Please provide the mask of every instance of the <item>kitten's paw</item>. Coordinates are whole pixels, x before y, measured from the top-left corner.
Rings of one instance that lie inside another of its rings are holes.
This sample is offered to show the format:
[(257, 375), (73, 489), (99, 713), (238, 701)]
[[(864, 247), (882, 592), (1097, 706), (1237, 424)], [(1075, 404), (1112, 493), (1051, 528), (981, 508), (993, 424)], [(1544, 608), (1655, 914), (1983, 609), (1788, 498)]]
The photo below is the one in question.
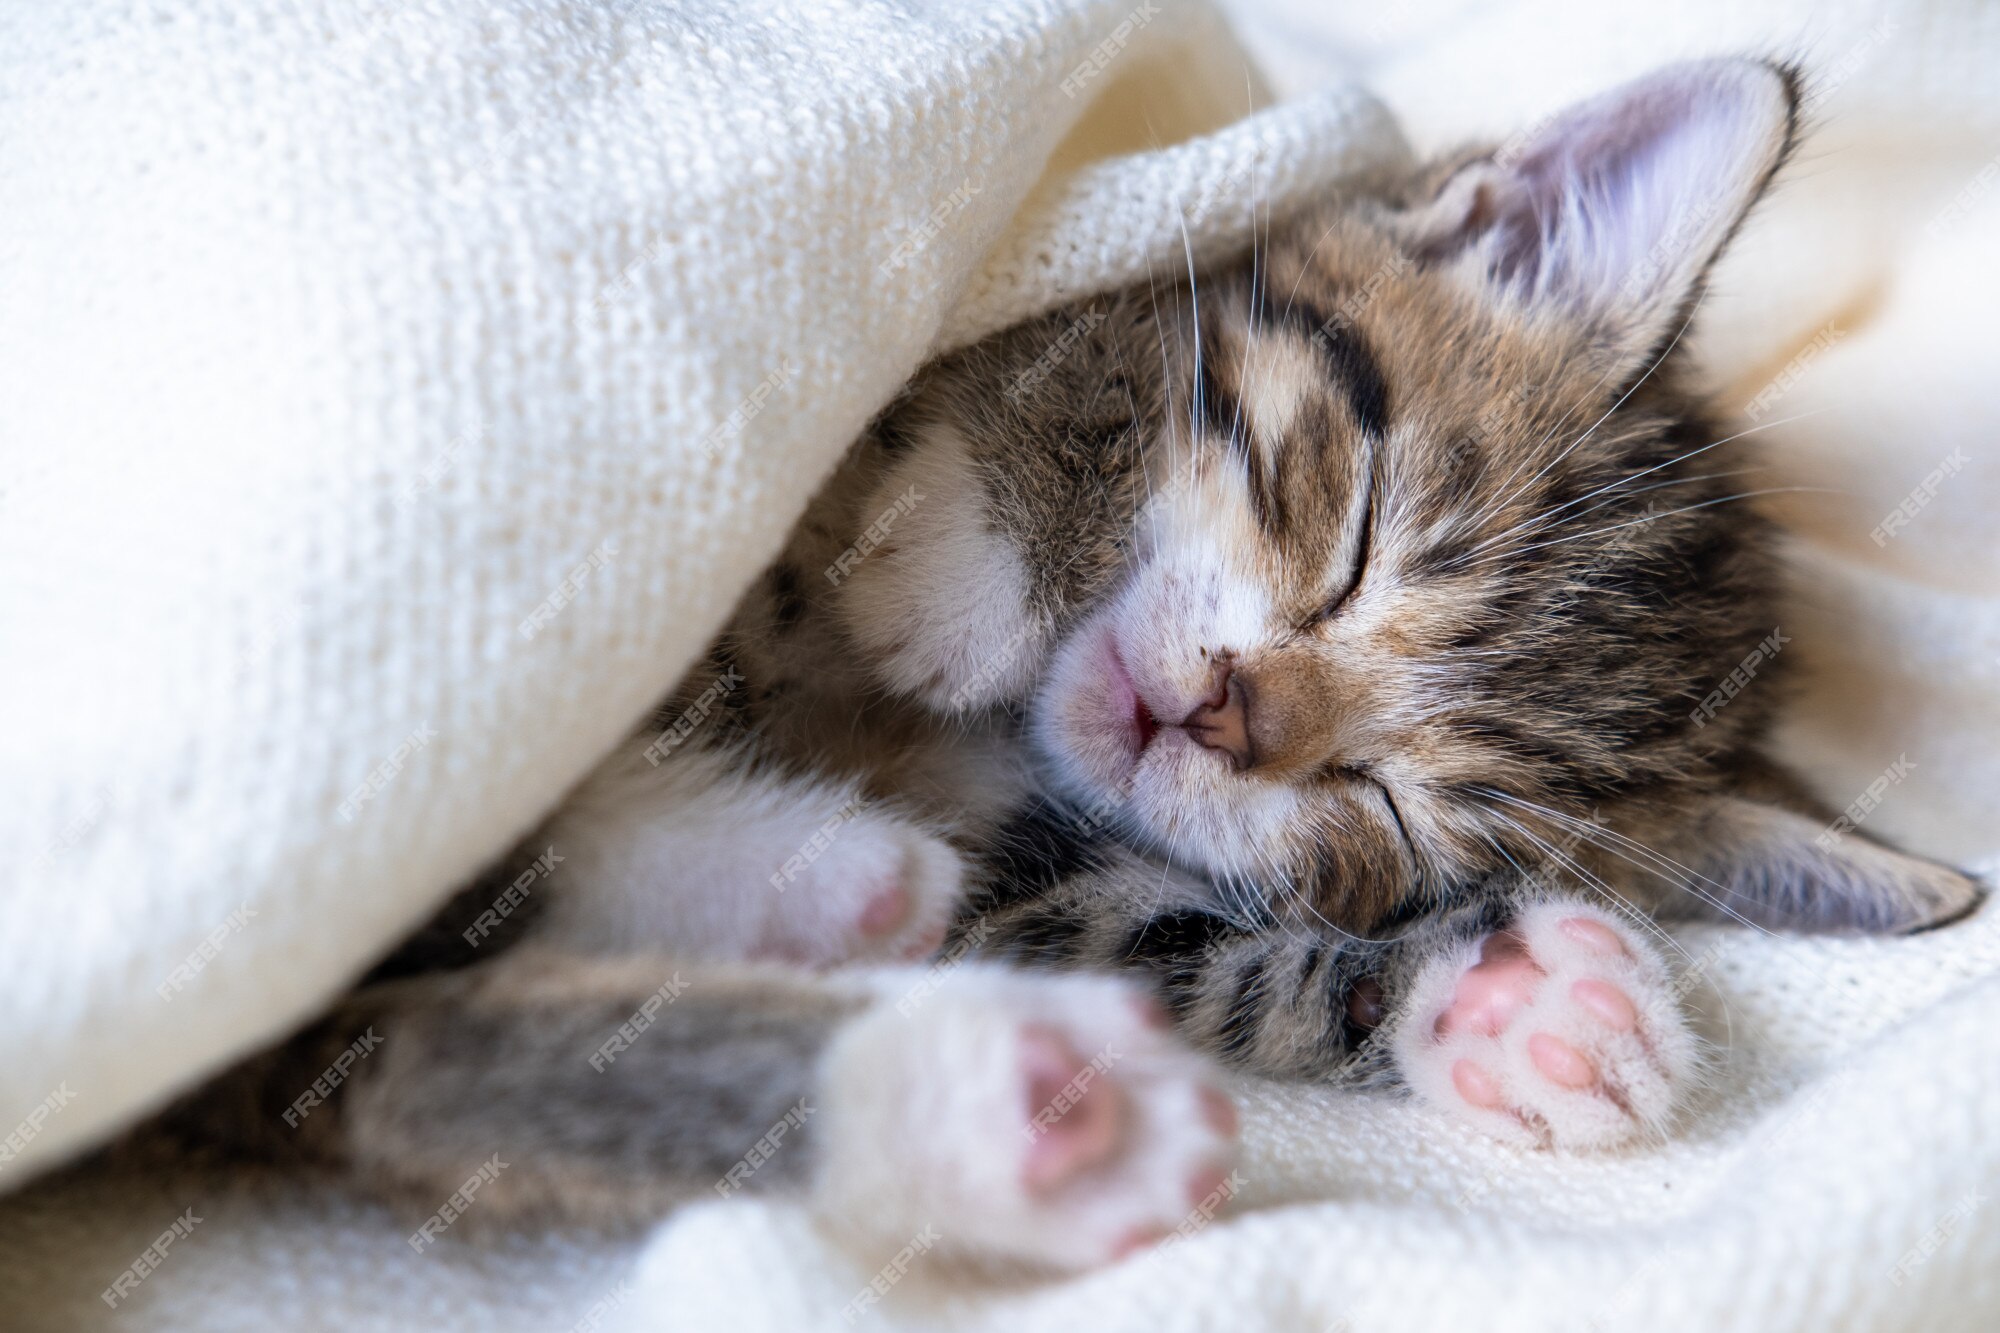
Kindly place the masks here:
[(937, 951), (963, 898), (964, 862), (959, 852), (941, 839), (889, 813), (841, 811), (816, 828), (770, 877), (777, 896), (749, 956), (815, 967), (866, 961), (920, 960)]
[(949, 427), (933, 426), (864, 505), (865, 537), (828, 572), (840, 586), (835, 605), (844, 628), (874, 662), (876, 675), (895, 690), (943, 713), (962, 713), (1025, 694), (1043, 657), (1047, 626), (1031, 611), (1031, 574), (1019, 551), (993, 531), (989, 496), (963, 444)]
[(1160, 1239), (1202, 1207), (1211, 1210), (1227, 1197), (1237, 1118), (1209, 1063), (1173, 1037), (1158, 1006), (1130, 985), (1112, 978), (1024, 975), (967, 964), (931, 992), (890, 990), (887, 1003), (843, 1034), (827, 1059), (824, 1166), (818, 1193), (821, 1208), (844, 1230), (889, 1253), (925, 1226), (934, 1227), (941, 1245), (967, 1254), (1076, 1270), (1103, 1264)]
[(1663, 1129), (1692, 1077), (1698, 1052), (1665, 968), (1625, 922), (1608, 912), (1572, 901), (1539, 903), (1525, 910), (1510, 928), (1433, 961), (1419, 974), (1392, 1040), (1399, 1070), (1417, 1093), (1474, 1121), (1498, 1137), (1565, 1148), (1608, 1148)]

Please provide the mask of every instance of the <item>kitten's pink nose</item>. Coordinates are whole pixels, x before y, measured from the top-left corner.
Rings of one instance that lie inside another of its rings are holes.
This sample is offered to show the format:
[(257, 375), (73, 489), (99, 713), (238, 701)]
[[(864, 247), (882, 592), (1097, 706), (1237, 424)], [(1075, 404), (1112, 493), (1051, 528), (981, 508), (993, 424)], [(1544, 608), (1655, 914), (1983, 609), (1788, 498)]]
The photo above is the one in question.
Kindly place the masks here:
[(1248, 724), (1248, 690), (1245, 680), (1226, 663), (1219, 663), (1210, 695), (1190, 713), (1181, 725), (1198, 746), (1227, 753), (1235, 770), (1244, 771), (1252, 766), (1255, 759)]

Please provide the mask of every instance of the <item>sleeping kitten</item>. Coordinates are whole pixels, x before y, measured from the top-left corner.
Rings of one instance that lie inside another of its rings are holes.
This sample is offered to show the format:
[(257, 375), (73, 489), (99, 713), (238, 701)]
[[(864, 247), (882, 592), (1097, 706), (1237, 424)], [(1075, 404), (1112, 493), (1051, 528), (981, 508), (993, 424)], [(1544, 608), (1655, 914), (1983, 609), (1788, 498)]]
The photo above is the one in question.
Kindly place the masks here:
[[(1565, 1148), (1610, 1148), (1663, 1130), (1698, 1058), (1645, 914), (1697, 915), (1793, 929), (1907, 931), (1955, 919), (1980, 897), (1967, 877), (1828, 826), (1797, 785), (1756, 756), (1773, 698), (1763, 679), (1716, 707), (1710, 692), (1777, 635), (1772, 532), (1736, 499), (1746, 449), (1689, 394), (1679, 349), (1710, 264), (1792, 149), (1800, 94), (1789, 70), (1721, 60), (1673, 67), (1570, 110), (1503, 150), (1469, 151), (1275, 229), (1259, 252), (1199, 276), (1077, 303), (940, 361), (857, 446), (713, 648), (648, 725), (522, 846), (323, 1022), (180, 1108), (183, 1124), (234, 1108), (233, 1139), (308, 1150), (435, 1206), (499, 1152), (509, 1167), (478, 1194), (481, 1213), (552, 1206), (591, 1218), (649, 1218), (683, 1197), (791, 1188), (867, 1242), (895, 1249), (928, 1224), (950, 1249), (1066, 1267), (1096, 1265), (1163, 1234), (1220, 1186), (1235, 1128), (1219, 1065), (1280, 1077), (1390, 1082), (1499, 1136)], [(372, 1024), (382, 1043), (323, 1105), (300, 1107), (315, 1076)]]

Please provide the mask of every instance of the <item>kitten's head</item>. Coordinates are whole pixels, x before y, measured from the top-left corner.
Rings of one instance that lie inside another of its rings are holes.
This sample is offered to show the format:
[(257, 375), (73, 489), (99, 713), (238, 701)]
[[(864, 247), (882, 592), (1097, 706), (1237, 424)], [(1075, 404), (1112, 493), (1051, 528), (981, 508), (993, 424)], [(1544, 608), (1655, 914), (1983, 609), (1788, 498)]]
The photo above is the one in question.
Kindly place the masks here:
[(1169, 373), (1129, 577), (1063, 641), (1034, 706), (1036, 738), (1078, 800), (1114, 800), (1136, 834), (1216, 874), (1307, 884), (1316, 909), (1351, 927), (1373, 924), (1414, 885), (1442, 888), (1535, 853), (1549, 807), (1572, 816), (1694, 778), (1731, 750), (1754, 705), (1695, 720), (1699, 699), (1772, 629), (1765, 544), (1754, 518), (1713, 502), (1745, 488), (1729, 455), (1682, 457), (1719, 437), (1680, 390), (1672, 349), (1710, 263), (1790, 146), (1794, 97), (1786, 79), (1760, 65), (1675, 69), (1565, 113), (1510, 148), (1466, 154), (1422, 174), (1390, 199), (1356, 202), (1275, 238), (1253, 265), (1215, 274), (1168, 316)]
[[(1027, 705), (1036, 748), (1074, 806), (1111, 815), (1128, 836), (1220, 878), (1244, 882), (1350, 929), (1369, 929), (1511, 867), (1604, 866), (1601, 834), (1578, 841), (1578, 820), (1652, 837), (1738, 781), (1771, 694), (1748, 689), (1718, 709), (1703, 702), (1736, 669), (1781, 649), (1769, 532), (1735, 497), (1761, 482), (1684, 386), (1679, 347), (1711, 264), (1792, 148), (1799, 95), (1791, 73), (1758, 62), (1719, 61), (1674, 67), (1566, 111), (1502, 148), (1459, 154), (1392, 188), (1279, 231), (1247, 262), (1106, 306), (1084, 341), (1071, 311), (1017, 334), (996, 361), (964, 360), (942, 424), (1005, 485), (1016, 528), (1041, 524), (1057, 557), (1033, 580), (1050, 648)], [(1772, 840), (1775, 815), (1717, 821), (1704, 806), (1712, 835)], [(1804, 859), (1813, 823), (1799, 818), (1756, 857)], [(972, 391), (982, 366), (1010, 375), (1006, 405)]]

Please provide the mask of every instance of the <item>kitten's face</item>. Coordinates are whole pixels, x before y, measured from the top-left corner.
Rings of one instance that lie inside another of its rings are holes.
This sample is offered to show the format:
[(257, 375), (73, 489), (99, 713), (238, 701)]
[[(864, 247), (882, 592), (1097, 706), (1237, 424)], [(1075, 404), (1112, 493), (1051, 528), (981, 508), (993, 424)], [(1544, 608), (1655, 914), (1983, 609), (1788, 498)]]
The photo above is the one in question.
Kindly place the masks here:
[[(1057, 781), (1083, 810), (1113, 813), (1129, 835), (1223, 878), (1300, 891), (1312, 912), (1356, 929), (1494, 869), (1561, 858), (1562, 825), (1533, 806), (1581, 819), (1629, 800), (1659, 801), (1711, 772), (1761, 719), (1751, 704), (1696, 722), (1695, 704), (1772, 629), (1763, 528), (1721, 499), (1755, 487), (1740, 453), (1699, 451), (1723, 437), (1679, 390), (1670, 345), (1699, 275), (1780, 156), (1783, 124), (1740, 134), (1741, 154), (1694, 174), (1692, 203), (1660, 187), (1710, 145), (1651, 139), (1618, 107), (1612, 163), (1573, 163), (1567, 140), (1504, 170), (1484, 158), (1413, 183), (1401, 206), (1358, 205), (1277, 241), (1249, 268), (1218, 274), (1163, 309), (1155, 333), (1168, 363), (1157, 403), (1137, 421), (1150, 499), (1138, 509), (1123, 576), (1061, 639), (1029, 709), (1034, 738)], [(1583, 237), (1562, 237), (1563, 218), (1589, 217)], [(1596, 121), (1569, 133), (1604, 136)]]
[[(1770, 629), (1757, 524), (1721, 506), (1687, 510), (1745, 488), (1730, 466), (1679, 457), (1718, 438), (1658, 374), (1614, 410), (1631, 377), (1606, 373), (1577, 326), (1533, 326), (1456, 288), (1445, 275), (1405, 263), (1371, 227), (1338, 225), (1305, 268), (1306, 244), (1271, 254), (1261, 295), (1244, 274), (1220, 278), (1203, 290), (1203, 409), (1190, 436), (1177, 417), (1151, 424), (1150, 501), (1140, 508), (1126, 578), (1062, 640), (1031, 709), (1036, 738), (1058, 778), (1085, 809), (1109, 806), (1139, 838), (1225, 877), (1309, 886), (1316, 911), (1362, 925), (1394, 907), (1397, 886), (1446, 886), (1516, 859), (1541, 860), (1529, 832), (1547, 829), (1507, 796), (1576, 814), (1696, 772), (1738, 726), (1693, 725), (1692, 705)], [(1327, 349), (1325, 320), (1353, 290), (1374, 292)]]

